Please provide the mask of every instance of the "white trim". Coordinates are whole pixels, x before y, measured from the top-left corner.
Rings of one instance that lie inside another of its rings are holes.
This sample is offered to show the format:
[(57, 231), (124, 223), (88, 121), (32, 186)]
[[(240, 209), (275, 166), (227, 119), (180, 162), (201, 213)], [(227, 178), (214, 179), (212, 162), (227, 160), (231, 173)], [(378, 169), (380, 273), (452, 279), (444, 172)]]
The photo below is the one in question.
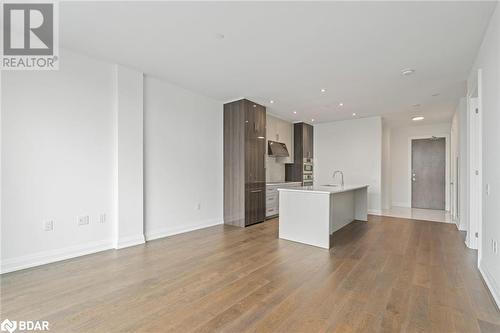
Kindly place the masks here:
[(368, 209), (367, 213), (373, 215), (380, 215), (378, 216), (382, 215), (382, 210), (380, 209)]
[(103, 240), (82, 245), (72, 246), (64, 248), (40, 252), (15, 258), (2, 260), (1, 265), (1, 274), (19, 270), (51, 263), (59, 261), (82, 256), (106, 250), (112, 249), (113, 245), (111, 240)]
[(145, 242), (145, 238), (143, 234), (132, 236), (122, 237), (116, 241), (115, 247), (116, 249), (120, 249), (137, 245), (146, 243)]
[(408, 193), (409, 201), (408, 206), (402, 206), (405, 207), (412, 207), (412, 169), (412, 141), (418, 139), (429, 139), (434, 136), (439, 138), (444, 137), (445, 139), (445, 210), (448, 211), (450, 210), (450, 134), (437, 133), (437, 134), (428, 135), (420, 136), (412, 136), (408, 138)]
[(210, 220), (207, 220), (197, 224), (178, 227), (169, 227), (150, 231), (146, 231), (145, 239), (148, 241), (174, 235), (196, 230), (205, 228), (217, 225), (223, 224), (223, 221), (219, 219), (214, 219)]
[(496, 282), (482, 261), (481, 261), (479, 265), (479, 270), (492, 296), (498, 308), (500, 309), (500, 289)]

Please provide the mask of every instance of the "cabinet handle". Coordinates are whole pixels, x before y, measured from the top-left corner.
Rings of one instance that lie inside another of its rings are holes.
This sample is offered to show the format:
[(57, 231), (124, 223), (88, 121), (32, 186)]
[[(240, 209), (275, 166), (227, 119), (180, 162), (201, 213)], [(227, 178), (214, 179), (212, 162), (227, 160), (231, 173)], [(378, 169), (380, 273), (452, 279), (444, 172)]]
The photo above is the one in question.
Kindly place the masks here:
[(262, 192), (262, 190), (251, 190), (251, 193), (257, 193)]

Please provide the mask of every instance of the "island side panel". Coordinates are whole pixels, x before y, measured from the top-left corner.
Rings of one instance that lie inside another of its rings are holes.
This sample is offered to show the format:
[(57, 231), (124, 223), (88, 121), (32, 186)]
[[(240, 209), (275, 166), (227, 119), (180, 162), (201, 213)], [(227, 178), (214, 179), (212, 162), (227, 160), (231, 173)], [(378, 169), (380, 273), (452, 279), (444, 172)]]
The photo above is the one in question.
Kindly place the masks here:
[(329, 230), (330, 222), (330, 193), (319, 193), (279, 190), (279, 238), (311, 245), (327, 249), (330, 249), (330, 234)]
[(368, 188), (366, 187), (364, 188), (358, 189), (354, 191), (354, 209), (355, 219), (359, 221), (368, 221), (368, 205), (367, 201), (368, 197), (368, 192), (367, 194)]
[(354, 199), (354, 191), (348, 191), (346, 192), (334, 193), (331, 197), (331, 210), (330, 229), (330, 233), (333, 233), (338, 230), (350, 223), (354, 220), (355, 216), (354, 212), (355, 208)]

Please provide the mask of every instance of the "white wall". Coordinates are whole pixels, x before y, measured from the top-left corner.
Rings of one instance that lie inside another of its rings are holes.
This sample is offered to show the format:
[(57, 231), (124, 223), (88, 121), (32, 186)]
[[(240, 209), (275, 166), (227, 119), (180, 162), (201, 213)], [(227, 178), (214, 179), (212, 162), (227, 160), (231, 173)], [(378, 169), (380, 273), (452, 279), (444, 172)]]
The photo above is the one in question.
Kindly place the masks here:
[(144, 83), (144, 146), (145, 226), (146, 238), (151, 239), (221, 223), (223, 222), (223, 107), (221, 103), (180, 88), (146, 75)]
[[(391, 158), (392, 188), (392, 205), (399, 207), (411, 207), (411, 188), (409, 176), (410, 160), (409, 155), (410, 151), (409, 146), (410, 138), (418, 137), (447, 136), (447, 151), (449, 152), (450, 137), (451, 123), (443, 123), (441, 124), (424, 125), (409, 127), (400, 127), (392, 128), (390, 140), (391, 144), (390, 149)], [(449, 159), (447, 156), (447, 177), (449, 174)], [(446, 197), (449, 198), (449, 186), (446, 187)], [(446, 184), (450, 184), (447, 178)], [(449, 201), (447, 198), (447, 205)]]
[(457, 220), (457, 191), (456, 186), (458, 182), (457, 177), (457, 169), (459, 154), (459, 112), (455, 112), (452, 118), (451, 124), (450, 135), (450, 212), (452, 220), (454, 220), (458, 227), (459, 223)]
[[(468, 80), (468, 88), (470, 92), (475, 82), (475, 78), (477, 74), (477, 69), (482, 69), (481, 95), (482, 127), (482, 181), (483, 187), (482, 230), (480, 235), (482, 242), (480, 269), (498, 305), (500, 305), (500, 249), (498, 254), (493, 253), (491, 245), (492, 240), (496, 240), (500, 247), (500, 211), (498, 207), (500, 200), (500, 155), (499, 151), (500, 143), (500, 15), (500, 6), (497, 6), (491, 20)], [(486, 194), (484, 189), (490, 185), (490, 195)]]
[(380, 117), (366, 118), (318, 124), (314, 125), (314, 147), (315, 185), (329, 184), (333, 183), (332, 175), (335, 170), (342, 170), (344, 174), (345, 184), (368, 184), (368, 206), (370, 210), (381, 210), (381, 182), (382, 172), (381, 168), (382, 152), (382, 122)]
[(391, 129), (385, 124), (383, 124), (382, 135), (382, 209), (390, 209), (392, 205), (392, 181), (391, 158)]
[[(17, 269), (111, 247), (112, 222), (113, 142), (113, 125), (112, 104), (113, 80), (112, 65), (64, 50), (60, 51), (60, 71), (6, 71), (2, 73), (2, 218), (1, 223), (2, 271)], [(81, 215), (90, 215), (90, 224), (78, 227), (77, 218)], [(43, 231), (44, 220), (54, 220), (54, 231)], [(97, 223), (100, 213), (106, 213), (108, 221), (103, 224)]]
[(285, 181), (285, 163), (293, 163), (293, 124), (287, 121), (280, 119), (269, 114), (266, 114), (266, 141), (268, 140), (277, 141), (285, 143), (290, 155), (289, 157), (269, 157), (267, 154), (267, 142), (266, 145), (266, 181)]
[[(141, 72), (104, 62), (66, 50), (60, 49), (60, 71), (16, 71), (2, 72), (1, 141), (1, 271), (6, 272), (69, 258), (106, 249), (130, 246), (144, 241), (144, 217), (146, 234), (150, 239), (215, 224), (222, 223), (222, 104), (147, 76), (143, 85)], [(54, 231), (43, 231), (43, 223), (46, 219), (55, 221)], [(78, 226), (77, 217), (89, 214), (89, 225)], [(106, 214), (106, 223), (99, 223), (100, 214)]]

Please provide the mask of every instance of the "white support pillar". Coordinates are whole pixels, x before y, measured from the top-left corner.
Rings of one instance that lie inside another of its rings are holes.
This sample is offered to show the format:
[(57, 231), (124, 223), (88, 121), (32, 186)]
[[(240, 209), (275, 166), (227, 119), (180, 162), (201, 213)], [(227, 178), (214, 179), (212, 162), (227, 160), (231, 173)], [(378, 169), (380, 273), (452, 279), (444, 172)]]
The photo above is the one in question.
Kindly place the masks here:
[(115, 94), (114, 98), (115, 148), (114, 203), (115, 207), (114, 222), (114, 245), (117, 249), (144, 243), (143, 202), (143, 73), (115, 64), (114, 73)]

